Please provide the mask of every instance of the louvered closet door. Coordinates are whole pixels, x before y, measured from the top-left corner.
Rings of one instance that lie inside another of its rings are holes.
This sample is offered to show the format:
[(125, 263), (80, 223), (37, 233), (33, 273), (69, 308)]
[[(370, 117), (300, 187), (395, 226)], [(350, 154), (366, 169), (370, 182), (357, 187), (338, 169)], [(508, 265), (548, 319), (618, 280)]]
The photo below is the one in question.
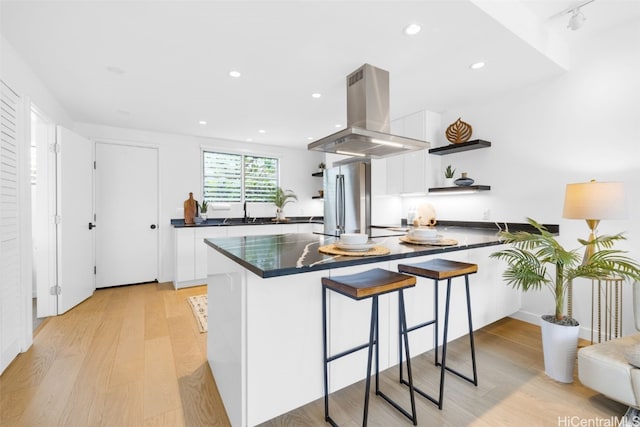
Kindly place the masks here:
[(20, 104), (20, 97), (8, 87), (4, 82), (0, 81), (0, 116), (0, 268), (0, 374), (20, 351), (20, 335), (23, 321), (20, 308), (24, 305), (21, 301), (20, 279), (18, 195), (18, 179), (19, 175), (18, 166), (18, 131)]

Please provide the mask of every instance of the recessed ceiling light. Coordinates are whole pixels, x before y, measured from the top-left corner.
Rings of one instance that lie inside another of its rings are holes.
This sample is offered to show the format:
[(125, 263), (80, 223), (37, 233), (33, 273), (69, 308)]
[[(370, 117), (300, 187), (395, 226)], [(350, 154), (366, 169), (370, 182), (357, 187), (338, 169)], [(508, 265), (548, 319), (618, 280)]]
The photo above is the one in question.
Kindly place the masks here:
[(468, 67), (474, 70), (480, 69), (484, 67), (486, 65), (485, 62), (480, 61), (475, 63), (473, 63)]
[(267, 131), (263, 129), (259, 129), (258, 132), (262, 134), (265, 134), (266, 132)]
[(233, 70), (229, 72), (229, 76), (233, 77), (234, 78), (238, 78), (242, 75), (241, 74), (240, 72), (236, 70)]
[(199, 123), (201, 125), (206, 125), (207, 123), (206, 121), (202, 120), (200, 120)]
[(336, 128), (340, 128), (343, 126), (340, 124), (336, 124), (335, 126)]
[(421, 26), (419, 24), (413, 23), (404, 27), (403, 31), (405, 35), (414, 35), (418, 34), (421, 30)]
[(124, 74), (125, 72), (123, 69), (115, 66), (107, 66), (106, 68), (109, 72), (120, 75)]
[(310, 136), (306, 138), (309, 140), (313, 140), (314, 138)]
[(316, 98), (316, 99), (321, 97), (322, 95), (319, 93), (314, 93), (310, 96), (312, 96), (312, 98)]

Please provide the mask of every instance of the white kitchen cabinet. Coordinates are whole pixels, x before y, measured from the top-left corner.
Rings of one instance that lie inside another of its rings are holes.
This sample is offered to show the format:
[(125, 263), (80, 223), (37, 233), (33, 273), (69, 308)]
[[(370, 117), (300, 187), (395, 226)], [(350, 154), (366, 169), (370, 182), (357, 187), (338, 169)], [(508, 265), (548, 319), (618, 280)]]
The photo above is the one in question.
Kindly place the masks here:
[[(298, 223), (297, 226), (297, 233), (312, 233), (316, 232), (317, 233), (322, 232), (324, 228), (324, 224), (312, 223)], [(291, 231), (286, 231), (289, 232)]]
[(194, 279), (201, 280), (206, 279), (207, 275), (209, 274), (207, 266), (207, 255), (210, 251), (207, 250), (208, 247), (204, 241), (207, 238), (226, 237), (228, 234), (228, 227), (203, 227), (196, 229), (194, 245), (195, 249), (195, 275)]
[(195, 229), (191, 228), (174, 228), (174, 278), (173, 282), (176, 289), (180, 288), (179, 283), (193, 280), (195, 276), (195, 248), (194, 244), (195, 234)]
[[(431, 183), (431, 177), (427, 150), (424, 149), (386, 158), (386, 194), (393, 195), (398, 194), (427, 193)], [(431, 142), (435, 141), (440, 127), (440, 115), (429, 111), (419, 111), (419, 112), (391, 121), (391, 133), (398, 135)]]
[(174, 228), (174, 235), (175, 239), (174, 246), (174, 278), (173, 282), (175, 289), (201, 285), (205, 283), (208, 272), (207, 269), (207, 254), (206, 245), (204, 242), (204, 238), (221, 237), (226, 237), (227, 234), (226, 227), (195, 227), (191, 228)]
[(208, 275), (217, 273), (216, 266), (209, 258), (211, 254), (203, 240), (209, 238), (219, 238), (240, 236), (265, 235), (292, 233), (303, 233), (322, 232), (324, 224), (306, 223), (276, 223), (270, 224), (231, 226), (197, 227), (174, 228), (175, 243), (174, 248), (174, 277), (173, 284), (176, 289), (204, 284)]
[[(295, 224), (274, 224), (268, 224), (238, 226), (234, 226), (228, 227), (228, 237), (242, 236), (282, 234), (287, 232), (296, 232)], [(292, 227), (289, 231), (288, 227)]]
[(391, 195), (398, 194), (421, 193), (426, 193), (429, 187), (427, 177), (428, 164), (427, 159), (427, 150), (418, 150), (386, 159), (387, 183), (387, 194)]

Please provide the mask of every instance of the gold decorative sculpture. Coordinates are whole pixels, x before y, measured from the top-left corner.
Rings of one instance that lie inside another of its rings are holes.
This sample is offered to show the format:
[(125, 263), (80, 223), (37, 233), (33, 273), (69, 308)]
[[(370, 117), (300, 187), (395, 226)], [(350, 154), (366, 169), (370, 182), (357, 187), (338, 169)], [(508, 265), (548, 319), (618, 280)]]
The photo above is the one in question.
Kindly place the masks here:
[(452, 143), (456, 144), (465, 142), (469, 140), (472, 134), (472, 126), (458, 118), (455, 122), (448, 126), (445, 133), (448, 140)]

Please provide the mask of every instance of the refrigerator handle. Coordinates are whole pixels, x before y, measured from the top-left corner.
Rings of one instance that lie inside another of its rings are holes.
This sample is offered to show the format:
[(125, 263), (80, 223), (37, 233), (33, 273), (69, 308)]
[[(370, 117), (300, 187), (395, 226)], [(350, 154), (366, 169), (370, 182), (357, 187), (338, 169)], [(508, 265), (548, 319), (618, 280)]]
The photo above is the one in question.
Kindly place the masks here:
[(335, 214), (336, 226), (336, 230), (340, 235), (340, 199), (341, 201), (340, 192), (340, 175), (336, 175), (335, 188)]
[(345, 204), (345, 182), (344, 175), (340, 175), (341, 180), (340, 181), (340, 185), (341, 189), (340, 194), (340, 232), (343, 233), (345, 232), (345, 217), (346, 213)]

